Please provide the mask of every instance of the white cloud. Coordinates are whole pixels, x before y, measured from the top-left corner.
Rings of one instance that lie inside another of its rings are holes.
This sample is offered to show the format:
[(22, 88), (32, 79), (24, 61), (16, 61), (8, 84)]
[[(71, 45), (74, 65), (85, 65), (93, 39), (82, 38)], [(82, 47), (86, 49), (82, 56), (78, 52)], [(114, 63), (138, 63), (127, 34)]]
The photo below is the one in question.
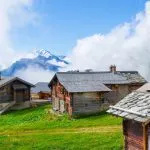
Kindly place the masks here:
[(68, 65), (63, 62), (59, 62), (54, 59), (51, 60), (49, 60), (48, 63), (58, 66), (62, 67), (66, 67)]
[[(33, 53), (19, 52), (13, 49), (13, 43), (11, 37), (12, 31), (17, 28), (22, 28), (29, 24), (35, 24), (38, 17), (36, 13), (32, 10), (32, 7), (34, 0), (0, 0), (0, 69), (2, 69), (6, 68), (15, 61), (19, 59), (20, 58), (34, 58), (35, 56)], [(30, 82), (35, 83), (39, 81), (42, 81), (49, 82), (54, 73), (52, 72), (46, 71), (42, 69), (37, 66), (31, 67), (31, 66), (26, 69), (27, 70), (22, 70), (18, 71), (15, 75), (20, 77)]]
[(50, 81), (54, 74), (54, 72), (51, 72), (47, 70), (44, 70), (40, 68), (37, 66), (31, 66), (27, 68), (28, 69), (18, 71), (16, 74), (16, 76), (18, 76), (22, 78), (23, 79), (27, 80), (27, 81), (36, 84), (34, 83), (41, 82), (50, 82)]
[(69, 58), (72, 63), (73, 64), (66, 69), (79, 69), (81, 70), (89, 68), (97, 70), (104, 70), (108, 69), (109, 65), (114, 64), (116, 64), (119, 69), (126, 70), (137, 70), (141, 72), (146, 78), (150, 79), (150, 2), (147, 2), (145, 6), (145, 11), (141, 12), (137, 14), (135, 19), (130, 23), (125, 23), (122, 25), (118, 26), (109, 33), (104, 35), (98, 34), (96, 34), (86, 38), (78, 40), (76, 45), (73, 50), (71, 56), (70, 54)]
[(34, 22), (35, 13), (33, 12), (31, 8), (32, 4), (32, 0), (0, 0), (0, 69), (4, 68), (11, 64), (12, 62), (13, 61), (21, 55), (16, 53), (13, 49), (13, 47), (11, 39), (11, 33), (15, 27), (17, 27), (25, 25), (29, 23)]

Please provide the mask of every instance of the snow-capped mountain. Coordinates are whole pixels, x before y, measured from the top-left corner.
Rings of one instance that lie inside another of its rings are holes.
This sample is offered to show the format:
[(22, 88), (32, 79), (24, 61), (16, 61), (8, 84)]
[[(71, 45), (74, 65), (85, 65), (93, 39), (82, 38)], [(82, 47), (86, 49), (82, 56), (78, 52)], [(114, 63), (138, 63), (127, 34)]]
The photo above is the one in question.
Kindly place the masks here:
[(54, 55), (51, 54), (51, 52), (44, 50), (36, 50), (33, 52), (33, 56), (34, 54), (37, 58), (37, 56), (42, 56), (46, 58), (48, 58)]
[(30, 67), (35, 67), (41, 69), (51, 71), (55, 71), (53, 72), (59, 71), (59, 69), (64, 67), (68, 65), (69, 64), (66, 60), (65, 62), (65, 56), (58, 56), (54, 55), (50, 52), (46, 50), (41, 50), (37, 51), (37, 50), (30, 54), (30, 57), (26, 57), (16, 61), (8, 68), (4, 70), (2, 70), (2, 75), (5, 76), (13, 76), (18, 72), (24, 70), (25, 70)]

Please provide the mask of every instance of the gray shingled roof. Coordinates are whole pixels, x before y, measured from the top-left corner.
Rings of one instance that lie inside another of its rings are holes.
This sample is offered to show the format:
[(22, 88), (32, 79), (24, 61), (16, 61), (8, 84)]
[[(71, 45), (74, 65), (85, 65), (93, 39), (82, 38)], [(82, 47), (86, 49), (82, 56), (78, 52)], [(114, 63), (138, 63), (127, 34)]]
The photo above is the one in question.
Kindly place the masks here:
[(72, 82), (79, 81), (92, 81), (94, 82), (98, 81), (104, 84), (129, 84), (129, 81), (124, 77), (120, 75), (109, 72), (60, 72), (56, 73), (56, 75), (59, 81), (67, 82), (70, 81), (74, 81)]
[(35, 87), (31, 89), (31, 92), (34, 93), (44, 92), (48, 92), (49, 93), (50, 92), (50, 88), (48, 86), (48, 82), (37, 82), (39, 83), (35, 84)]
[(94, 82), (96, 81), (66, 81), (68, 82), (64, 81), (59, 82), (66, 88), (66, 90), (73, 93), (74, 92), (101, 92), (99, 91), (107, 92), (111, 91), (111, 90), (99, 81)]
[[(140, 83), (144, 83), (147, 81), (136, 71), (118, 71), (114, 73), (109, 71), (105, 71), (107, 72), (60, 72), (56, 73), (52, 80), (51, 80), (49, 84), (50, 86), (53, 80), (53, 79), (57, 78), (59, 81), (59, 82), (63, 84), (66, 89), (70, 89), (70, 91), (85, 91), (87, 90), (89, 91), (102, 90), (102, 87), (105, 92), (106, 88), (103, 86), (105, 85), (112, 84), (123, 84)], [(78, 90), (76, 86), (80, 86), (82, 88), (78, 88)], [(86, 82), (90, 83), (86, 85), (85, 82)], [(87, 86), (92, 86), (90, 87)], [(95, 90), (94, 88), (95, 85)], [(99, 88), (97, 87), (100, 86)], [(102, 85), (103, 83), (104, 85)], [(77, 83), (78, 82), (80, 83)], [(84, 85), (81, 85), (82, 84)]]
[(0, 81), (0, 87), (2, 87), (9, 83), (10, 83), (16, 80), (20, 80), (19, 81), (24, 83), (32, 87), (34, 87), (34, 85), (20, 78), (16, 77), (11, 77), (7, 78), (2, 78)]
[(119, 71), (115, 72), (119, 75), (120, 75), (124, 77), (131, 83), (146, 83), (147, 81), (136, 71)]
[(133, 92), (127, 96), (115, 105), (110, 107), (110, 109), (106, 112), (113, 114), (117, 116), (123, 117), (125, 118), (134, 120), (140, 122), (146, 122), (150, 120), (150, 93), (146, 92), (140, 92), (137, 91)]

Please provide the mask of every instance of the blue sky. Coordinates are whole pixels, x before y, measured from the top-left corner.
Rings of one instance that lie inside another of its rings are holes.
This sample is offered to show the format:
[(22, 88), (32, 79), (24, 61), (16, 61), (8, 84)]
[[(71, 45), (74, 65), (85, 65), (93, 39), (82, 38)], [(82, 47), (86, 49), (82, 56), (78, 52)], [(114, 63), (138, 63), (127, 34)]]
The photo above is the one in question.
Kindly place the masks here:
[(33, 25), (30, 24), (26, 26), (13, 30), (11, 35), (13, 46), (16, 50), (29, 51), (33, 49), (46, 49), (51, 51), (52, 53), (57, 54), (66, 55), (71, 52), (73, 47), (76, 45), (76, 40), (84, 38), (93, 35), (97, 33), (100, 33), (104, 34), (109, 32), (113, 28), (120, 24), (122, 24), (125, 22), (130, 22), (135, 16), (138, 12), (143, 11), (146, 0), (35, 0), (32, 9), (38, 14), (38, 18), (37, 22)]

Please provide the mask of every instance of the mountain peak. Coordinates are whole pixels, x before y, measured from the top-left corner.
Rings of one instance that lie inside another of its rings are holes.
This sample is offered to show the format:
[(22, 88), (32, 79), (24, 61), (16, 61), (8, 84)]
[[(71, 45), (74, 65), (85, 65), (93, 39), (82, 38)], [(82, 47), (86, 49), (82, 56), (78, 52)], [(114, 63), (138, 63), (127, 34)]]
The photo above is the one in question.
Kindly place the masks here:
[(51, 54), (52, 53), (46, 50), (42, 49), (40, 50), (35, 50), (34, 52), (36, 56), (42, 56), (48, 58), (53, 55)]

